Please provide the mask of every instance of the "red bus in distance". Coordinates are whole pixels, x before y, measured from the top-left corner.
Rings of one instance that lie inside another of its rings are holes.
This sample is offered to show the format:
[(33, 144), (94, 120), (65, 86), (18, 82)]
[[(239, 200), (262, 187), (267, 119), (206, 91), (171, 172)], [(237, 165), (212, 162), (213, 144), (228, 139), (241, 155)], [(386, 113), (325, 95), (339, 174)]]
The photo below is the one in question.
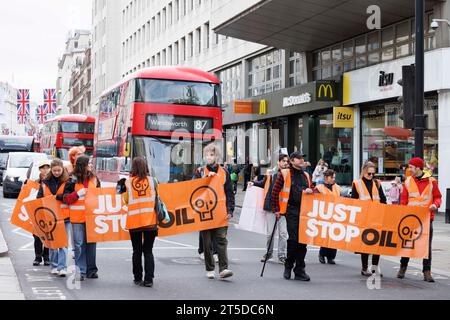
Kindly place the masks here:
[(152, 176), (156, 176), (161, 183), (191, 180), (195, 170), (202, 162), (202, 151), (204, 146), (212, 141), (222, 139), (222, 115), (220, 91), (220, 80), (207, 72), (185, 67), (154, 67), (140, 70), (129, 76), (120, 83), (103, 93), (98, 104), (98, 122), (96, 127), (94, 159), (96, 172), (103, 183), (114, 183), (129, 174), (132, 158), (141, 156), (147, 159)]
[(92, 155), (94, 147), (95, 118), (83, 115), (70, 114), (68, 115), (60, 115), (46, 121), (42, 130), (41, 147), (42, 152), (67, 161), (69, 160), (68, 155), (70, 148), (77, 146), (85, 146), (87, 155)]

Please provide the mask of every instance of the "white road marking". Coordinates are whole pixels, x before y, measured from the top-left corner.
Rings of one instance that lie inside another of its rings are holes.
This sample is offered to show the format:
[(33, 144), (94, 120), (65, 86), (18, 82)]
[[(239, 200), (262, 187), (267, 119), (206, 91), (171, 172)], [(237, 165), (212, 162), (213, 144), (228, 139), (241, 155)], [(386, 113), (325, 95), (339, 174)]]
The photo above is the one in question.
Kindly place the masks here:
[(17, 228), (11, 231), (16, 234), (17, 234), (26, 238), (33, 239), (33, 236), (31, 234), (27, 233), (22, 233), (24, 232), (23, 229), (19, 228)]
[[(31, 242), (25, 245), (20, 248), (19, 247), (19, 251), (25, 251), (30, 250), (30, 249), (27, 249), (34, 246), (34, 241)], [(34, 248), (32, 249), (31, 250), (34, 250)]]
[(183, 247), (194, 248), (193, 246), (177, 242), (172, 241), (159, 238), (158, 238), (155, 240), (162, 242), (172, 244), (178, 245)]

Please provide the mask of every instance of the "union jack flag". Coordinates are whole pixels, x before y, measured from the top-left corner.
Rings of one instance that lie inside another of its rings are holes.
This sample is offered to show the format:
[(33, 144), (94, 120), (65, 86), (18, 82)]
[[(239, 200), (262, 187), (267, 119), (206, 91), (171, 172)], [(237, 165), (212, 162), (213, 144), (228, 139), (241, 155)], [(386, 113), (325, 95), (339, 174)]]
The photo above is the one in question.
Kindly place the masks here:
[(57, 109), (56, 102), (56, 89), (44, 89), (44, 107), (47, 112), (47, 114), (56, 114), (56, 107)]
[(25, 124), (30, 114), (30, 90), (28, 89), (21, 89), (17, 91), (17, 118), (18, 124)]
[(44, 123), (47, 118), (47, 110), (43, 105), (39, 105), (36, 110), (36, 120), (37, 120), (39, 124), (44, 124)]

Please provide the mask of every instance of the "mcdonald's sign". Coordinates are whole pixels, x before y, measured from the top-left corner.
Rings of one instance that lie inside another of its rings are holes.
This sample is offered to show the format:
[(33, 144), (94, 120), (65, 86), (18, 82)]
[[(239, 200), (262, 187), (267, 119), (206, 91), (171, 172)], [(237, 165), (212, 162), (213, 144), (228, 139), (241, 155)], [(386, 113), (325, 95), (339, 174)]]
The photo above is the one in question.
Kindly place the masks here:
[(259, 115), (266, 115), (267, 113), (267, 100), (264, 99), (260, 101), (259, 111)]
[(337, 89), (336, 82), (331, 80), (330, 81), (326, 81), (320, 80), (322, 81), (316, 81), (316, 101), (332, 101), (339, 100)]

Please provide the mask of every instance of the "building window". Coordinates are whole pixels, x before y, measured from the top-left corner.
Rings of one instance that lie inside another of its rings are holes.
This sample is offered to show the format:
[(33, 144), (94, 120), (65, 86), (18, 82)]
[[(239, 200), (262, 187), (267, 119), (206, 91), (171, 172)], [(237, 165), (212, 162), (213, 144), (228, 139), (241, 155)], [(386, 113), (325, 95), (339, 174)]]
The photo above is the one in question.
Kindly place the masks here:
[(201, 28), (197, 28), (199, 29), (196, 29), (197, 42), (197, 51), (195, 52), (200, 53), (201, 53), (202, 39), (201, 32)]
[[(415, 34), (415, 23), (413, 18), (412, 18), (360, 36), (354, 38), (330, 47), (324, 48), (313, 52), (313, 80), (318, 80), (325, 79), (342, 75), (342, 73), (380, 63), (381, 62), (388, 61), (414, 54)], [(433, 13), (427, 13), (425, 16), (424, 26), (425, 40), (425, 50), (431, 50), (436, 48), (435, 31), (430, 28), (430, 22), (433, 18)]]
[(194, 49), (193, 34), (192, 32), (188, 34), (188, 57), (193, 57)]
[(284, 68), (281, 58), (282, 50), (274, 50), (252, 59), (249, 61), (248, 84), (248, 96), (256, 96), (282, 89), (282, 77), (283, 79), (282, 71)]
[[(289, 63), (289, 85), (290, 87), (295, 86), (306, 83), (307, 82), (304, 76), (305, 72), (305, 64), (304, 55), (295, 52), (291, 52), (290, 54)], [(277, 68), (274, 72), (274, 76), (277, 75), (280, 70), (281, 72), (280, 68)], [(314, 62), (312, 63), (316, 63), (318, 62)]]
[(222, 85), (222, 103), (225, 105), (230, 105), (235, 100), (241, 99), (241, 75), (242, 77), (241, 70), (242, 72), (241, 63), (236, 65), (225, 69), (218, 72), (218, 76), (221, 81)]
[[(404, 174), (401, 167), (406, 164), (414, 156), (414, 131), (403, 128), (403, 122), (399, 117), (402, 110), (400, 104), (396, 103), (387, 104), (369, 107), (362, 110), (362, 158), (363, 162), (369, 160), (373, 162), (377, 167), (377, 174), (381, 179), (388, 180), (392, 180), (397, 176)], [(424, 153), (426, 162), (429, 167), (434, 169), (433, 175), (437, 175), (438, 153), (438, 100), (437, 96), (432, 96), (425, 99), (425, 114), (428, 115), (428, 130), (425, 131), (425, 140)]]

